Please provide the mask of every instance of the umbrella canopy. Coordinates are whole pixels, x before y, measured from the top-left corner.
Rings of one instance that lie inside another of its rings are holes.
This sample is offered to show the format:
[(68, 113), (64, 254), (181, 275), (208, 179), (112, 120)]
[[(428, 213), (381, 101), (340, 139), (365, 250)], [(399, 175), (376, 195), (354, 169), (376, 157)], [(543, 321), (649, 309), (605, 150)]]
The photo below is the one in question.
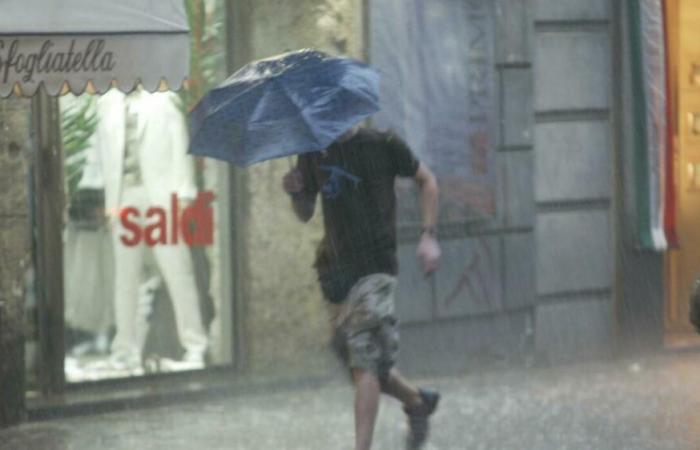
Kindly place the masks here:
[(367, 116), (378, 111), (378, 92), (379, 76), (375, 69), (354, 59), (334, 57), (312, 50), (301, 50), (250, 63), (239, 70), (221, 85), (207, 94), (191, 113), (191, 132), (190, 153), (224, 160), (243, 166), (269, 159), (325, 149), (337, 138)]
[(50, 95), (56, 95), (67, 87), (74, 93), (81, 94), (90, 83), (94, 91), (102, 93), (109, 89), (114, 79), (122, 91), (130, 91), (140, 81), (148, 91), (156, 90), (164, 79), (170, 89), (179, 89), (189, 70), (189, 48), (187, 16), (182, 0), (162, 0), (156, 1), (127, 0), (2, 0), (0, 10), (0, 98), (13, 94), (32, 96), (43, 82)]

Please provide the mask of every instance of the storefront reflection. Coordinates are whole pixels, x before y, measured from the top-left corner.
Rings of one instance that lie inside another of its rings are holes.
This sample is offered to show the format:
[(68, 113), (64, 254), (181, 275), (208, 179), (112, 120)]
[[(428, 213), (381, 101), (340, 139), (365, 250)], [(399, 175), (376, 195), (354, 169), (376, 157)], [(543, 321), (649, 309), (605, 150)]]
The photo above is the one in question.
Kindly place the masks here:
[(67, 208), (67, 225), (64, 231), (67, 347), (65, 369), (67, 382), (75, 382), (142, 375), (148, 372), (164, 372), (202, 369), (206, 366), (207, 352), (210, 342), (208, 329), (215, 315), (207, 255), (202, 247), (214, 245), (214, 193), (198, 189), (194, 162), (186, 153), (188, 135), (180, 97), (172, 92), (149, 93), (141, 88), (128, 95), (113, 90), (96, 99), (88, 96), (64, 99), (64, 147), (66, 152)]

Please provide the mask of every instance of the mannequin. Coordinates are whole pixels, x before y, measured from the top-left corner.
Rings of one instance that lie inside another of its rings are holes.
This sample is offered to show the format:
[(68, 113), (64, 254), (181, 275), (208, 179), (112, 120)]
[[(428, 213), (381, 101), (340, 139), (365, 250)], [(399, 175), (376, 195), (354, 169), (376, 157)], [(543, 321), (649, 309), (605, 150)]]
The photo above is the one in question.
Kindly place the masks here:
[[(112, 368), (130, 371), (134, 374), (142, 373), (143, 334), (139, 332), (138, 291), (144, 272), (146, 252), (151, 251), (172, 300), (179, 340), (186, 353), (181, 361), (171, 361), (166, 370), (186, 370), (203, 368), (207, 339), (202, 322), (193, 265), (187, 244), (183, 238), (155, 244), (147, 240), (132, 242), (125, 238), (131, 232), (125, 225), (138, 226), (155, 236), (165, 230), (152, 226), (156, 218), (153, 209), (159, 209), (169, 218), (175, 195), (179, 206), (185, 206), (196, 198), (193, 162), (186, 154), (188, 139), (185, 119), (178, 106), (179, 97), (171, 92), (149, 93), (139, 88), (127, 96), (114, 89), (106, 93), (97, 101), (98, 125), (96, 133), (103, 168), (105, 203), (114, 246), (115, 278), (114, 308), (116, 332), (111, 348), (110, 364)], [(125, 220), (126, 210), (136, 212)]]
[[(78, 184), (68, 200), (67, 220), (64, 230), (64, 254), (65, 318), (67, 327), (78, 335), (81, 340), (76, 340), (68, 351), (65, 365), (68, 381), (81, 376), (77, 366), (79, 358), (87, 353), (106, 354), (109, 348), (109, 332), (113, 324), (113, 283), (114, 273), (111, 236), (103, 218), (103, 200), (99, 193), (103, 191), (104, 184), (95, 135), (92, 134), (81, 153), (85, 160), (80, 169)], [(90, 99), (67, 95), (60, 98), (61, 109), (65, 112), (73, 112), (86, 106), (86, 117), (95, 115), (95, 102)]]

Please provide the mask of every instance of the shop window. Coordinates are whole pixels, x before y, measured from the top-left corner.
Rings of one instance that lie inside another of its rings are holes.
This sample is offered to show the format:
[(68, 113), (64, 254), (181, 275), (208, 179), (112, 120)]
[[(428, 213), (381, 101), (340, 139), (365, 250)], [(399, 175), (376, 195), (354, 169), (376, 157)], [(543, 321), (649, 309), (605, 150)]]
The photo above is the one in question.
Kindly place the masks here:
[(190, 38), (198, 42), (193, 47), (189, 85), (180, 93), (165, 89), (152, 93), (139, 86), (127, 94), (114, 89), (102, 95), (62, 96), (60, 100), (65, 189), (64, 258), (65, 376), (68, 383), (202, 369), (233, 363), (232, 338), (231, 290), (221, 272), (229, 259), (228, 238), (228, 165), (207, 159), (197, 159), (187, 154), (188, 142), (187, 112), (206, 91), (221, 81), (225, 75), (223, 41), (223, 1), (192, 2), (188, 10), (191, 21), (208, 25), (194, 27)]

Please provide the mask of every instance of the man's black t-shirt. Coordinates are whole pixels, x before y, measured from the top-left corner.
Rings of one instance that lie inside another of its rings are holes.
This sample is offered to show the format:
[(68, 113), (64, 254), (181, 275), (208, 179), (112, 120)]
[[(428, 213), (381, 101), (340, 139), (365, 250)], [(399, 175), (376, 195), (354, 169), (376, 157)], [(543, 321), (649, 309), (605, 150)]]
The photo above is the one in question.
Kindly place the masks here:
[(325, 235), (318, 248), (315, 264), (324, 296), (331, 302), (341, 302), (355, 282), (363, 276), (375, 273), (397, 274), (396, 241), (396, 202), (394, 184), (396, 176), (413, 177), (417, 171), (419, 163), (405, 143), (396, 134), (361, 128), (354, 136), (346, 141), (333, 143), (325, 153), (320, 152), (304, 154), (298, 157), (297, 166), (303, 177), (305, 194), (310, 196), (321, 195), (324, 220)]

